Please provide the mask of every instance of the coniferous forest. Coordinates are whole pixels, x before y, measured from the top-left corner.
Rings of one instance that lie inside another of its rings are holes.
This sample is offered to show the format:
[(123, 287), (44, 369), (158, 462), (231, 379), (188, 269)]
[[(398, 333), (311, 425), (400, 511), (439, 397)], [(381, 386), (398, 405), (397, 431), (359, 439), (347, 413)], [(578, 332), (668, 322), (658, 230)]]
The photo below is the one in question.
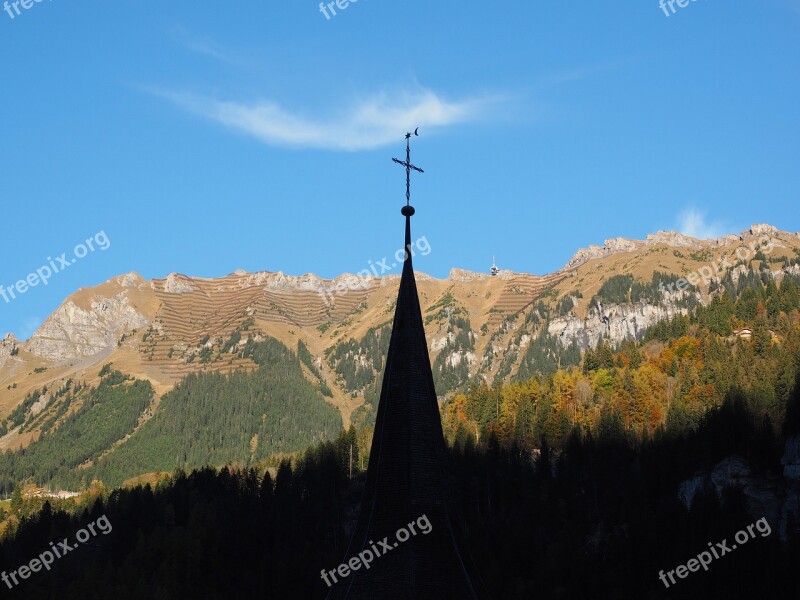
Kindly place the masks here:
[[(248, 341), (241, 354), (251, 359), (260, 367), (252, 372), (235, 372), (227, 376), (216, 373), (191, 374), (161, 399), (159, 407), (146, 422), (140, 424), (136, 421), (152, 400), (154, 392), (149, 382), (130, 379), (108, 365), (102, 370), (103, 378), (97, 389), (71, 384), (59, 392), (68, 400), (60, 405), (59, 412), (63, 414), (72, 402), (81, 402), (80, 408), (51, 432), (47, 426), (39, 439), (23, 450), (5, 452), (0, 461), (0, 491), (9, 493), (19, 481), (31, 481), (40, 485), (53, 484), (72, 489), (85, 486), (97, 479), (112, 487), (141, 474), (239, 462), (246, 466), (279, 453), (296, 452), (322, 440), (334, 438), (343, 427), (338, 410), (325, 402), (322, 393), (304, 378), (298, 357), (274, 338), (260, 342)], [(123, 444), (113, 444), (131, 435)], [(61, 415), (57, 413), (49, 418), (54, 421)], [(48, 418), (43, 411), (37, 419)]]
[[(797, 598), (800, 588), (796, 567), (800, 558), (800, 537), (795, 523), (789, 523), (782, 539), (775, 523), (770, 537), (759, 538), (712, 565), (708, 573), (697, 573), (667, 591), (657, 574), (697, 555), (711, 541), (723, 540), (753, 521), (741, 490), (729, 489), (720, 496), (712, 489), (701, 490), (688, 510), (675, 496), (675, 487), (686, 472), (733, 453), (745, 456), (764, 473), (778, 473), (780, 450), (777, 440), (755, 426), (746, 396), (734, 394), (704, 418), (695, 432), (679, 435), (665, 433), (638, 443), (610, 424), (596, 436), (571, 435), (559, 453), (545, 446), (535, 461), (516, 444), (504, 448), (493, 435), (485, 447), (456, 444), (450, 455), (472, 554), (494, 598), (616, 599), (621, 598)], [(105, 513), (114, 527), (112, 534), (96, 538), (59, 562), (55, 571), (32, 579), (8, 598), (251, 598), (324, 598), (325, 587), (319, 576), (320, 569), (338, 564), (346, 548), (345, 522), (362, 489), (361, 477), (348, 480), (347, 449), (353, 440), (344, 433), (337, 441), (319, 444), (292, 465), (285, 461), (274, 476), (254, 470), (208, 469), (178, 474), (155, 491), (149, 486), (115, 491), (71, 515), (45, 504), (37, 513), (21, 518), (13, 536), (0, 546), (2, 569), (26, 562), (54, 539), (62, 539)], [(793, 392), (785, 433), (800, 432), (800, 398)]]
[[(554, 370), (545, 369), (502, 385), (471, 384), (442, 407), (456, 497), (472, 557), (493, 598), (602, 599), (637, 598), (800, 598), (800, 531), (797, 468), (800, 433), (800, 299), (797, 283), (788, 277), (779, 285), (755, 281), (648, 331), (641, 340), (629, 340), (614, 348), (603, 342), (583, 354), (580, 364)], [(31, 560), (52, 540), (64, 538), (104, 514), (115, 528), (60, 560), (54, 570), (8, 592), (10, 598), (323, 598), (327, 589), (319, 574), (341, 562), (363, 487), (369, 436), (354, 427), (336, 436), (334, 422), (317, 434), (323, 441), (272, 466), (255, 452), (251, 464), (241, 460), (242, 445), (254, 435), (278, 436), (283, 429), (246, 430), (241, 439), (203, 448), (188, 438), (164, 449), (166, 424), (153, 418), (145, 425), (153, 429), (118, 460), (101, 461), (95, 471), (106, 484), (125, 477), (123, 465), (152, 465), (151, 459), (172, 475), (158, 483), (111, 489), (96, 481), (89, 500), (22, 499), (17, 490), (5, 517), (6, 529), (0, 549), (1, 568), (7, 571)], [(207, 401), (220, 410), (224, 397), (259, 402), (238, 377), (204, 376), (184, 382), (162, 400), (179, 425), (194, 432)], [(667, 587), (658, 575), (686, 563), (715, 542), (728, 539), (761, 518), (769, 524), (770, 534), (757, 536), (709, 566)], [(273, 381), (290, 376), (300, 359), (276, 342), (247, 348)], [(118, 396), (121, 421), (129, 402), (135, 409), (148, 393), (110, 368), (103, 382)], [(16, 454), (7, 480), (19, 477), (27, 453)], [(77, 449), (63, 458), (69, 465), (82, 459)], [(203, 400), (188, 397), (204, 386)], [(199, 462), (218, 466), (191, 471)]]

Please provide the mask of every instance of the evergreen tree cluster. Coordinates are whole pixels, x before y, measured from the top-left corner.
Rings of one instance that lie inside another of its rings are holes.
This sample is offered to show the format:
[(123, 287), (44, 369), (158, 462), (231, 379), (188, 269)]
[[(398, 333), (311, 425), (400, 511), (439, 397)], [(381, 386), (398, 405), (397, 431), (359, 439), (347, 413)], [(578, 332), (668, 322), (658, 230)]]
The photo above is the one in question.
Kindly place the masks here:
[[(651, 280), (647, 282), (640, 281), (629, 274), (613, 276), (603, 282), (599, 291), (592, 299), (591, 306), (597, 306), (598, 301), (603, 304), (621, 304), (642, 302), (655, 305), (659, 304), (663, 298), (663, 291), (681, 279), (678, 275), (657, 271), (652, 274)], [(687, 308), (692, 308), (698, 304), (693, 295), (699, 291), (696, 286), (687, 283), (682, 286), (687, 290), (688, 294), (685, 298), (678, 300), (678, 305)]]
[(330, 366), (336, 372), (345, 391), (352, 392), (363, 392), (365, 388), (374, 384), (376, 379), (383, 369), (383, 362), (388, 348), (391, 335), (391, 328), (388, 324), (378, 328), (370, 328), (361, 340), (350, 339), (345, 341), (340, 341), (326, 352)]
[(749, 407), (761, 420), (766, 419), (775, 426), (781, 423), (796, 374), (800, 371), (800, 297), (796, 281), (786, 277), (779, 288), (773, 283), (743, 291), (735, 301), (728, 293), (717, 297), (706, 307), (698, 307), (693, 315), (679, 315), (652, 328), (642, 341), (624, 340), (616, 349), (603, 339), (580, 358), (577, 348), (562, 348), (555, 338), (543, 333), (532, 340), (513, 383), (490, 387), (484, 382), (476, 383), (464, 393), (458, 395), (443, 408), (445, 429), (452, 440), (462, 431), (484, 438), (493, 431), (502, 439), (528, 440), (538, 448), (545, 438), (552, 446), (562, 443), (573, 426), (596, 432), (604, 416), (618, 419), (624, 429), (640, 437), (653, 435), (662, 428), (678, 433), (696, 429), (704, 415), (721, 404), (728, 394), (739, 390), (747, 396)]
[[(625, 432), (610, 414), (596, 436), (573, 428), (557, 454), (546, 443), (535, 456), (513, 441), (504, 443), (493, 433), (476, 445), (471, 435), (457, 441), (448, 453), (458, 520), (466, 533), (466, 542), (485, 586), (494, 598), (557, 600), (571, 598), (606, 600), (629, 598), (704, 600), (708, 598), (792, 600), (800, 595), (800, 528), (790, 518), (783, 533), (774, 521), (770, 537), (759, 537), (667, 590), (658, 578), (659, 571), (673, 569), (707, 548), (708, 543), (728, 539), (756, 520), (740, 487), (700, 490), (688, 508), (677, 498), (677, 484), (727, 455), (741, 455), (775, 481), (782, 442), (765, 434), (744, 398), (732, 393), (721, 406), (705, 416), (697, 429), (680, 436), (664, 432), (639, 442)], [(99, 536), (59, 561), (55, 570), (38, 573), (7, 594), (9, 598), (115, 598), (122, 600), (148, 598), (324, 598), (328, 590), (320, 578), (321, 569), (331, 569), (347, 558), (348, 534), (363, 491), (363, 473), (349, 474), (355, 432), (351, 430), (266, 473), (255, 469), (205, 468), (186, 474), (180, 471), (154, 489), (148, 485), (114, 491), (73, 512), (55, 511), (47, 503), (34, 516), (14, 516), (0, 544), (0, 569), (11, 571), (45, 550), (52, 539), (72, 538), (78, 529), (105, 514), (114, 528), (108, 536)], [(800, 387), (793, 388), (788, 415), (800, 416)], [(19, 498), (11, 512), (25, 512)], [(799, 421), (784, 427), (785, 431), (800, 429)]]
[(342, 423), (338, 410), (326, 402), (319, 390), (304, 377), (298, 357), (274, 338), (255, 343), (251, 338), (241, 351), (241, 356), (253, 360), (259, 368), (252, 372), (238, 371), (228, 375), (203, 372), (189, 375), (161, 399), (154, 413), (149, 414), (154, 392), (149, 382), (132, 380), (118, 371), (107, 369), (97, 389), (78, 386), (59, 402), (51, 405), (49, 418), (42, 414), (42, 436), (25, 449), (5, 452), (0, 458), (0, 490), (11, 491), (18, 483), (28, 481), (71, 489), (82, 488), (96, 478), (113, 487), (144, 473), (236, 463), (248, 464), (266, 460), (276, 454), (300, 451), (312, 444), (333, 438), (341, 431)]
[(441, 320), (446, 323), (444, 330), (446, 337), (444, 346), (432, 363), (432, 371), (435, 386), (438, 394), (442, 395), (459, 388), (467, 382), (470, 376), (470, 366), (467, 355), (475, 351), (475, 336), (468, 318), (462, 316), (463, 310), (457, 307), (444, 314)]
[[(86, 486), (87, 481), (86, 472), (82, 467), (94, 460), (134, 429), (140, 416), (150, 404), (155, 392), (148, 381), (131, 381), (119, 371), (109, 371), (97, 388), (75, 387), (54, 409), (42, 426), (43, 433), (39, 439), (26, 448), (17, 451), (9, 450), (0, 455), (0, 492), (9, 493), (21, 482), (30, 481), (38, 484), (55, 483), (72, 487)], [(81, 405), (64, 416), (68, 410), (77, 404)], [(54, 423), (60, 419), (60, 424), (51, 431)]]

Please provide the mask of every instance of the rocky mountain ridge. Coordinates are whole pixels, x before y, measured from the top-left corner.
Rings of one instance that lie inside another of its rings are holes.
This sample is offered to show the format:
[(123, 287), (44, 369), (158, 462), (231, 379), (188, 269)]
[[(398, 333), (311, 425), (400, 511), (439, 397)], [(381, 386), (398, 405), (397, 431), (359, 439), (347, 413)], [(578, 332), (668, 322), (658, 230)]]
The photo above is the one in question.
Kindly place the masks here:
[(772, 236), (783, 234), (800, 238), (800, 232), (793, 233), (783, 232), (768, 224), (755, 224), (738, 235), (732, 234), (708, 240), (695, 238), (673, 231), (659, 231), (654, 234), (647, 234), (646, 240), (637, 240), (621, 237), (605, 240), (602, 246), (592, 245), (577, 251), (564, 267), (565, 270), (572, 269), (592, 260), (607, 257), (614, 254), (634, 251), (651, 246), (663, 245), (676, 248), (696, 249), (725, 247), (738, 242), (745, 242), (751, 238), (765, 235)]
[[(169, 389), (188, 373), (203, 370), (226, 372), (254, 366), (236, 352), (250, 338), (274, 337), (295, 350), (301, 342), (310, 354), (308, 378), (319, 378), (332, 392), (331, 400), (347, 418), (365, 402), (369, 381), (380, 373), (380, 352), (372, 339), (391, 323), (399, 276), (366, 278), (347, 273), (328, 280), (312, 274), (293, 276), (278, 272), (237, 272), (215, 279), (173, 274), (149, 282), (134, 272), (116, 277), (94, 288), (83, 289), (70, 296), (25, 343), (8, 336), (0, 342), (0, 415), (8, 414), (31, 390), (75, 376), (91, 381), (106, 361), (127, 373), (150, 381), (160, 393)], [(750, 272), (767, 272), (774, 279), (800, 274), (800, 235), (761, 224), (738, 234), (704, 241), (673, 232), (659, 232), (639, 241), (619, 237), (578, 251), (562, 270), (543, 276), (501, 271), (496, 275), (453, 269), (445, 280), (417, 273), (418, 285), (439, 392), (445, 395), (472, 377), (507, 379), (543, 354), (594, 347), (601, 338), (616, 342), (641, 335), (648, 327), (709, 300), (727, 275), (734, 281)], [(655, 292), (654, 273), (666, 274), (677, 280), (717, 263), (730, 265), (690, 289)], [(652, 289), (640, 297), (604, 298), (605, 286), (623, 276)], [(754, 241), (769, 245), (769, 256), (756, 256)], [(748, 261), (736, 256), (736, 250), (751, 245)]]

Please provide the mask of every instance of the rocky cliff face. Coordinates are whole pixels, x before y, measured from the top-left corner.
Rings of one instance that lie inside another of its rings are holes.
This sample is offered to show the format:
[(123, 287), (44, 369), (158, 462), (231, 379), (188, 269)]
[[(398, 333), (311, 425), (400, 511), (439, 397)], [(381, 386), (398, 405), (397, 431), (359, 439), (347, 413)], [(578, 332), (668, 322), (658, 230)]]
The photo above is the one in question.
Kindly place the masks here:
[(678, 249), (700, 250), (727, 246), (756, 237), (776, 237), (782, 235), (798, 237), (800, 234), (794, 234), (780, 231), (774, 226), (766, 224), (755, 224), (738, 235), (732, 234), (710, 240), (703, 240), (691, 237), (672, 231), (660, 231), (654, 234), (647, 234), (646, 239), (642, 241), (620, 237), (605, 240), (603, 246), (591, 245), (578, 251), (565, 266), (563, 270), (570, 270), (592, 260), (608, 257), (612, 255), (627, 252), (634, 252), (641, 249), (661, 245)]
[(772, 529), (777, 531), (782, 539), (786, 539), (788, 527), (800, 520), (800, 435), (787, 439), (782, 460), (784, 467), (783, 476), (755, 475), (745, 460), (737, 456), (729, 456), (718, 463), (709, 471), (698, 474), (684, 481), (678, 486), (677, 495), (688, 509), (699, 491), (712, 488), (720, 498), (725, 489), (731, 487), (740, 488), (745, 497), (749, 514), (755, 520), (766, 517)]
[[(580, 274), (586, 279), (599, 272), (598, 284), (612, 275), (630, 274), (646, 284), (655, 270), (689, 278), (701, 291), (691, 294), (697, 303), (704, 304), (710, 300), (709, 284), (720, 284), (728, 273), (735, 285), (752, 268), (764, 268), (752, 262), (759, 247), (770, 254), (770, 260), (781, 255), (784, 261), (780, 268), (773, 268), (773, 262), (766, 263), (772, 278), (778, 283), (787, 275), (800, 276), (800, 270), (797, 234), (782, 231), (769, 224), (756, 224), (737, 235), (733, 234), (710, 240), (695, 239), (675, 232), (661, 231), (649, 235), (642, 241), (618, 237), (606, 240), (602, 246), (592, 245), (577, 252), (562, 270), (574, 276)], [(594, 347), (602, 335), (616, 344), (625, 339), (638, 337), (648, 328), (662, 320), (686, 313), (688, 293), (664, 290), (658, 303), (638, 303), (607, 305), (591, 304), (576, 299), (576, 304), (584, 303), (583, 309), (550, 320), (547, 333), (557, 337), (566, 346), (575, 340), (580, 348)]]
[(15, 336), (9, 333), (0, 342), (0, 369), (3, 366), (10, 356), (18, 350), (19, 343)]
[(574, 314), (553, 319), (549, 324), (548, 333), (558, 338), (565, 347), (576, 341), (580, 349), (595, 348), (601, 336), (617, 344), (626, 339), (637, 339), (650, 327), (663, 320), (670, 319), (679, 314), (686, 314), (689, 309), (677, 307), (676, 298), (677, 294), (666, 294), (662, 303), (655, 305), (645, 303), (600, 305), (596, 308), (591, 308), (585, 318), (581, 319)]
[(66, 302), (52, 315), (45, 322), (26, 344), (27, 351), (35, 355), (58, 363), (95, 356), (116, 348), (121, 334), (149, 325), (150, 320), (132, 306), (128, 297), (122, 293), (110, 298), (98, 297), (92, 300), (89, 309), (83, 309), (71, 301)]

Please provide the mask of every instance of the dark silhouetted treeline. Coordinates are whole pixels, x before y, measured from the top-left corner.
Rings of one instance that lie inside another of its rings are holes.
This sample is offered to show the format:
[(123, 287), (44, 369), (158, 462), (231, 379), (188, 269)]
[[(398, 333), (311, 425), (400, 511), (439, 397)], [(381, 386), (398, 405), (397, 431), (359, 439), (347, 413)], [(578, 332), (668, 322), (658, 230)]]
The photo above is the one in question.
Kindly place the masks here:
[[(800, 597), (800, 537), (796, 521), (788, 520), (783, 542), (779, 536), (780, 523), (771, 523), (772, 535), (757, 538), (710, 565), (709, 572), (692, 573), (668, 591), (657, 577), (660, 570), (674, 569), (707, 548), (708, 543), (728, 539), (763, 515), (748, 513), (742, 490), (727, 488), (720, 498), (711, 488), (699, 493), (688, 511), (678, 499), (677, 484), (728, 456), (741, 456), (755, 472), (785, 491), (798, 486), (781, 477), (782, 435), (753, 415), (743, 392), (731, 392), (723, 404), (703, 417), (696, 430), (679, 435), (663, 433), (639, 441), (612, 422), (602, 425), (597, 435), (571, 433), (560, 451), (552, 451), (545, 444), (535, 458), (515, 444), (502, 445), (494, 435), (478, 448), (469, 436), (453, 448), (450, 459), (471, 551), (488, 588), (496, 599), (620, 599), (703, 598), (792, 600)], [(112, 598), (116, 599), (324, 598), (325, 588), (319, 575), (322, 568), (333, 569), (342, 561), (362, 488), (362, 476), (349, 480), (349, 447), (354, 444), (353, 430), (314, 448), (292, 465), (285, 461), (273, 476), (252, 470), (208, 469), (178, 475), (155, 491), (147, 487), (115, 491), (77, 516), (54, 512), (47, 506), (36, 518), (23, 518), (0, 547), (0, 568), (10, 572), (45, 550), (51, 540), (73, 536), (80, 527), (105, 513), (114, 529), (56, 563), (54, 571), (37, 573), (6, 596), (30, 599)], [(787, 435), (800, 430), (800, 399), (794, 387), (782, 429)]]

